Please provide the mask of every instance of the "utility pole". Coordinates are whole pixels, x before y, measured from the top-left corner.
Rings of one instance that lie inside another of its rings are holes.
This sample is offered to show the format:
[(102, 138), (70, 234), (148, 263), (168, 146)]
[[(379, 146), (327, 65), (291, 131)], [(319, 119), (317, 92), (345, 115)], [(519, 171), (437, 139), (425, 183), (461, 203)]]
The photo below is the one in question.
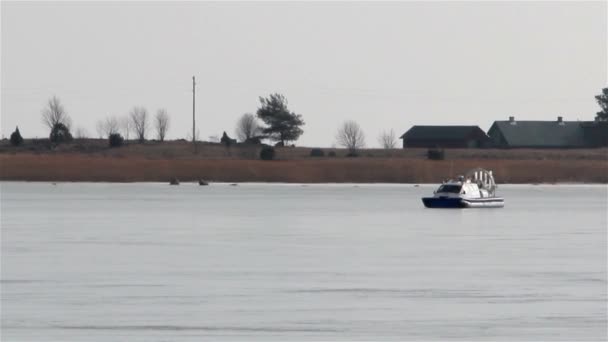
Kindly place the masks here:
[(195, 124), (195, 85), (196, 85), (194, 76), (192, 76), (192, 90), (193, 94), (192, 103), (192, 115), (193, 123), (192, 132), (193, 130), (192, 136), (192, 140), (194, 148), (195, 153), (197, 149), (196, 147), (196, 143)]

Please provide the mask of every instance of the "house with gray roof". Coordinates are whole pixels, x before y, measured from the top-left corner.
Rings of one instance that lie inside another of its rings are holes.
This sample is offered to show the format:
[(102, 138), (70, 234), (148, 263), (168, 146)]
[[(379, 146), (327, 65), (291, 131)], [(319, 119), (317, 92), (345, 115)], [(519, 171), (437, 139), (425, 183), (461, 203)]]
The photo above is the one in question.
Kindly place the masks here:
[(430, 126), (416, 125), (412, 127), (399, 138), (403, 140), (403, 148), (409, 147), (440, 148), (474, 148), (483, 147), (488, 143), (489, 139), (485, 132), (477, 126)]
[(578, 148), (591, 147), (586, 135), (586, 131), (583, 126), (590, 122), (572, 121), (566, 121), (560, 116), (554, 121), (516, 121), (512, 115), (508, 121), (495, 121), (488, 131), (488, 135), (493, 147), (504, 148)]

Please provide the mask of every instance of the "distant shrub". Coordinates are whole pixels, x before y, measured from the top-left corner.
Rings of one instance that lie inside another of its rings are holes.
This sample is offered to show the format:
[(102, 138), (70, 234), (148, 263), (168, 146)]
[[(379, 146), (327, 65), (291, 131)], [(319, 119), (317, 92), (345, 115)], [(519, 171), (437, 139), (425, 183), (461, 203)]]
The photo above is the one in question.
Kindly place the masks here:
[(111, 134), (110, 134), (108, 139), (109, 141), (109, 146), (112, 147), (118, 147), (122, 146), (124, 142), (124, 138), (118, 133), (113, 133)]
[(274, 148), (269, 146), (264, 146), (266, 147), (263, 147), (260, 153), (260, 159), (265, 160), (273, 160), (275, 156), (275, 152)]
[(445, 150), (436, 148), (437, 149), (429, 149), (427, 152), (427, 158), (431, 160), (444, 160), (445, 154), (444, 156), (444, 151)]
[(351, 151), (345, 156), (348, 157), (354, 158), (359, 156), (359, 154), (355, 151)]
[(53, 127), (51, 131), (50, 138), (51, 143), (56, 143), (71, 142), (73, 139), (68, 127), (62, 123), (56, 123)]
[(16, 130), (12, 133), (10, 137), (10, 141), (11, 145), (16, 146), (23, 144), (23, 139), (19, 131), (18, 127), (16, 127)]
[(322, 149), (318, 148), (313, 148), (312, 150), (311, 148), (310, 155), (312, 157), (324, 157), (325, 155), (324, 151)]
[(334, 151), (330, 151), (329, 153), (328, 151), (328, 156), (331, 157), (336, 157), (336, 152)]
[(220, 140), (221, 143), (228, 147), (232, 145), (236, 145), (238, 140), (230, 138), (225, 131), (224, 131), (222, 136)]
[(261, 137), (257, 136), (253, 137), (251, 137), (246, 139), (244, 142), (246, 144), (258, 145), (261, 144)]

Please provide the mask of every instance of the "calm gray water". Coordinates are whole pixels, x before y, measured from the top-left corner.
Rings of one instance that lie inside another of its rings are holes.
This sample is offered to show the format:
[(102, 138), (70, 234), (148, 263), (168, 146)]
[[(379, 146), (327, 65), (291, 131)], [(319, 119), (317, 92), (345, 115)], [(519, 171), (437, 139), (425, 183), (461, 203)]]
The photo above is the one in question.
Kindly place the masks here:
[(135, 184), (1, 183), (1, 341), (128, 341), (275, 340), (603, 340), (607, 339), (607, 186), (500, 186), (499, 191), (506, 199), (505, 209), (440, 210), (423, 208), (420, 197), (430, 194), (435, 186), (391, 185), (310, 185), (214, 184), (206, 188), (195, 185)]

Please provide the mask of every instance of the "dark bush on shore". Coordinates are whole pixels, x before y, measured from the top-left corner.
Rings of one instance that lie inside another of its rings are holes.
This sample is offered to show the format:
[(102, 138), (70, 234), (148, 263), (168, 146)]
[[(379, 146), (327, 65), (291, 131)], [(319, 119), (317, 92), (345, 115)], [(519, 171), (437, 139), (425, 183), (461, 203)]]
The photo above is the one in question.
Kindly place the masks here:
[(261, 143), (261, 137), (249, 137), (251, 138), (247, 138), (244, 142), (246, 144), (256, 145), (260, 145)]
[(355, 158), (359, 156), (359, 154), (355, 151), (350, 151), (346, 156), (346, 157)]
[(112, 147), (118, 147), (122, 146), (124, 142), (124, 138), (118, 133), (113, 133), (109, 135), (109, 146)]
[(444, 160), (445, 158), (444, 150), (436, 148), (437, 149), (429, 149), (427, 152), (427, 158), (431, 160)]
[(265, 147), (263, 147), (260, 153), (260, 159), (265, 160), (273, 160), (275, 156), (275, 150), (273, 147), (267, 146)]
[(16, 127), (16, 130), (12, 133), (10, 137), (10, 141), (11, 145), (16, 146), (22, 145), (23, 143), (23, 139), (19, 131), (18, 127)]
[(230, 138), (225, 131), (224, 131), (222, 136), (220, 140), (221, 143), (228, 147), (232, 145), (236, 145), (238, 140)]
[(328, 156), (331, 157), (336, 157), (336, 152), (334, 151), (330, 151), (329, 153), (328, 151)]
[(56, 143), (71, 142), (73, 139), (68, 127), (62, 123), (56, 123), (53, 127), (51, 131), (50, 138), (51, 143)]
[(325, 155), (324, 151), (322, 149), (318, 148), (313, 148), (312, 150), (311, 148), (310, 155), (312, 157), (324, 157)]

